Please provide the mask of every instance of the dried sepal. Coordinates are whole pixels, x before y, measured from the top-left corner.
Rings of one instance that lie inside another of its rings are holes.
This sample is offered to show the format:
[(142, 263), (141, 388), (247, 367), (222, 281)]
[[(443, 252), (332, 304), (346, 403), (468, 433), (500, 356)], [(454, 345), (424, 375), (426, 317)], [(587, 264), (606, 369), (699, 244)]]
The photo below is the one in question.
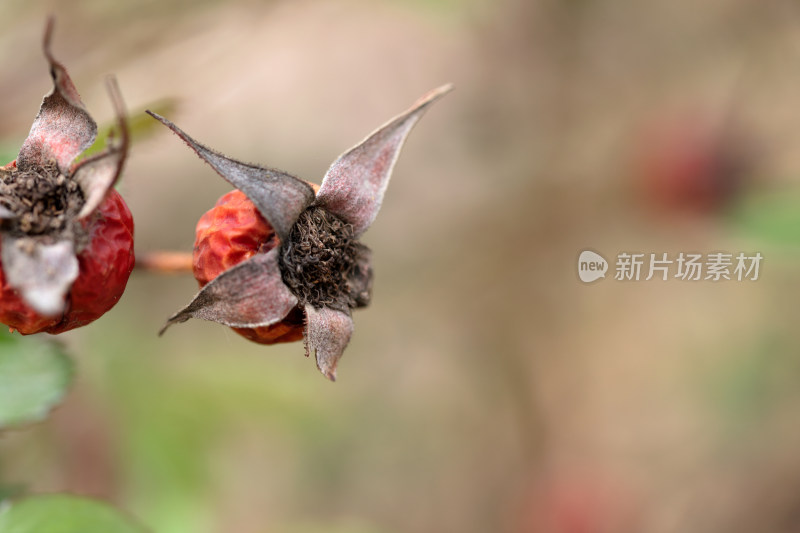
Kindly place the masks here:
[(285, 240), (301, 212), (307, 208), (314, 200), (314, 189), (307, 183), (284, 172), (245, 163), (229, 158), (198, 143), (170, 121), (153, 112), (147, 112), (168, 127), (188, 145), (222, 177), (244, 193), (253, 203), (264, 217), (272, 226), (281, 240)]
[(52, 56), (50, 46), (54, 20), (50, 19), (45, 30), (44, 43), (44, 52), (49, 64), (54, 86), (53, 90), (45, 97), (27, 138), (24, 142), (17, 158), (17, 165), (21, 171), (44, 166), (54, 160), (60, 171), (66, 175), (73, 161), (79, 155), (93, 143), (97, 134), (97, 125), (85, 108), (75, 87), (69, 76), (65, 67)]
[(27, 304), (37, 312), (44, 316), (55, 316), (63, 311), (65, 297), (79, 273), (79, 265), (72, 242), (64, 240), (53, 243), (48, 243), (40, 239), (26, 238), (14, 238), (2, 233), (2, 249), (0, 255), (2, 259), (3, 271), (9, 284), (18, 290)]
[(317, 204), (325, 207), (331, 212), (353, 225), (356, 237), (361, 234), (372, 224), (377, 215), (395, 163), (405, 139), (414, 125), (424, 113), (428, 106), (452, 89), (452, 85), (445, 85), (431, 91), (419, 99), (410, 109), (394, 118), (376, 130), (360, 143), (341, 155), (332, 165), (327, 172), (317, 195)]
[(350, 340), (354, 329), (353, 321), (349, 313), (325, 307), (317, 309), (310, 305), (305, 305), (306, 325), (305, 338), (306, 356), (315, 355), (317, 366), (321, 373), (331, 381), (335, 381), (337, 364)]
[(203, 287), (190, 304), (171, 317), (158, 334), (162, 334), (171, 325), (184, 322), (191, 318), (197, 318), (220, 323), (231, 327), (248, 328), (267, 326), (280, 322), (298, 304), (298, 300), (283, 283), (278, 264), (278, 250), (274, 249), (267, 253), (256, 255), (224, 272)]
[(119, 139), (109, 137), (109, 144), (104, 151), (92, 157), (82, 161), (73, 169), (73, 179), (81, 186), (85, 201), (78, 215), (79, 220), (85, 218), (93, 213), (105, 198), (108, 192), (116, 183), (121, 173), (127, 154), (129, 143), (129, 134), (124, 103), (116, 79), (110, 75), (107, 79), (107, 89), (114, 108), (117, 121)]

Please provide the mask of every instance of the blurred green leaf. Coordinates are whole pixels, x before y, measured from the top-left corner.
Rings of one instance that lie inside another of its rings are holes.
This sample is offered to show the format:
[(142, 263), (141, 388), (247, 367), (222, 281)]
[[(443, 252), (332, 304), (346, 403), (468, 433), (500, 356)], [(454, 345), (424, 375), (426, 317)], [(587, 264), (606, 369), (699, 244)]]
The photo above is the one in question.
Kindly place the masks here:
[(800, 246), (800, 190), (782, 190), (773, 192), (753, 195), (731, 212), (731, 220), (746, 236), (758, 239), (769, 244)]
[(0, 509), (0, 533), (141, 533), (145, 530), (134, 524), (126, 517), (107, 504), (97, 501), (66, 495), (45, 495), (31, 497), (6, 504)]
[(3, 144), (0, 147), (0, 166), (4, 166), (12, 161), (16, 158), (19, 148), (19, 147), (14, 148)]
[(17, 498), (21, 497), (26, 494), (27, 488), (25, 485), (19, 484), (0, 484), (0, 504), (5, 501), (13, 498)]
[(72, 363), (58, 344), (31, 338), (22, 338), (3, 332), (0, 336), (0, 429), (11, 426), (43, 420), (52, 408), (61, 401), (71, 381), (72, 373)]
[[(158, 121), (155, 120), (144, 112), (144, 110), (140, 110), (132, 113), (128, 116), (128, 126), (131, 143), (139, 141), (148, 137), (159, 131), (161, 127)], [(93, 155), (102, 151), (107, 144), (109, 136), (116, 130), (117, 125), (114, 123), (104, 125), (99, 128), (97, 139), (80, 157), (83, 158)], [(153, 103), (147, 106), (147, 108), (161, 115), (170, 115), (174, 110), (176, 106), (175, 101), (171, 99), (165, 99)]]

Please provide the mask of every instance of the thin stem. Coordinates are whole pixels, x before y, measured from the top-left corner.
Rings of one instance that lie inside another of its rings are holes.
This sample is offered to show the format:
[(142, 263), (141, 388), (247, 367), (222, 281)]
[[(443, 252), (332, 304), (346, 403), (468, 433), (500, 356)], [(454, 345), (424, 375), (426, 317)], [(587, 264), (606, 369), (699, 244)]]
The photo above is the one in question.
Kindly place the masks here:
[(140, 254), (136, 257), (135, 268), (142, 270), (168, 274), (179, 273), (188, 273), (192, 272), (192, 253), (168, 251), (153, 251)]

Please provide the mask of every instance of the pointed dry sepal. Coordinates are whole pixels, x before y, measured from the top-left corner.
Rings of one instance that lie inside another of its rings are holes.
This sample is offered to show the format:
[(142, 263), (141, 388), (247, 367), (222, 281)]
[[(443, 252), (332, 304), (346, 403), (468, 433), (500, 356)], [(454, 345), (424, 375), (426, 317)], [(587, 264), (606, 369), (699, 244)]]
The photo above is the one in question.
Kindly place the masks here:
[(44, 52), (49, 64), (54, 86), (53, 90), (45, 97), (27, 138), (23, 144), (17, 159), (17, 166), (22, 170), (43, 167), (54, 160), (62, 174), (67, 174), (73, 160), (92, 144), (97, 134), (97, 125), (86, 110), (75, 87), (63, 65), (55, 60), (50, 50), (50, 45), (53, 27), (53, 20), (49, 19), (44, 38)]
[(27, 304), (43, 316), (56, 316), (64, 311), (65, 297), (79, 273), (79, 265), (71, 241), (59, 241), (53, 244), (46, 244), (38, 240), (27, 238), (19, 239), (3, 235), (1, 253), (3, 272), (9, 285), (18, 290)]
[(284, 172), (248, 164), (228, 158), (198, 143), (170, 121), (151, 111), (146, 112), (168, 127), (188, 145), (222, 177), (246, 195), (275, 230), (280, 240), (285, 240), (301, 212), (314, 201), (314, 189), (307, 183)]
[(251, 328), (271, 325), (281, 321), (298, 304), (298, 300), (283, 283), (278, 264), (278, 249), (274, 249), (264, 255), (260, 253), (224, 272), (203, 287), (190, 304), (170, 318), (158, 334), (161, 335), (171, 325), (184, 322), (191, 318), (197, 318), (216, 322), (233, 327)]
[(409, 132), (432, 102), (437, 100), (452, 89), (452, 85), (446, 85), (431, 91), (422, 97), (407, 111), (391, 120), (371, 134), (363, 141), (340, 156), (327, 171), (317, 196), (317, 203), (324, 206), (331, 212), (353, 225), (356, 237), (364, 232), (374, 220), (380, 208), (383, 197), (400, 150)]
[(336, 381), (336, 370), (338, 362), (352, 335), (354, 327), (352, 319), (348, 313), (325, 307), (316, 310), (312, 305), (305, 305), (306, 323), (305, 333), (306, 355), (315, 354), (317, 366), (321, 373), (332, 381)]
[(89, 216), (101, 204), (109, 190), (113, 188), (120, 176), (127, 154), (129, 143), (129, 134), (124, 103), (116, 79), (112, 77), (107, 77), (107, 89), (115, 111), (119, 133), (119, 140), (114, 140), (109, 136), (109, 144), (104, 151), (90, 158), (80, 162), (73, 171), (73, 177), (80, 186), (85, 198), (85, 202), (78, 215), (79, 220)]

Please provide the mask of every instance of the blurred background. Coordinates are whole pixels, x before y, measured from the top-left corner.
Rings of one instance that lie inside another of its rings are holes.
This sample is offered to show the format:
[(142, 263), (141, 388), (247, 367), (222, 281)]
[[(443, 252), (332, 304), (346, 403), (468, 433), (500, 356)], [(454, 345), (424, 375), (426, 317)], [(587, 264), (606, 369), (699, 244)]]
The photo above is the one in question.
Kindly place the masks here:
[[(356, 332), (340, 364), (337, 384), (328, 383), (303, 355), (302, 343), (268, 347), (251, 344), (220, 325), (193, 320), (156, 337), (164, 320), (197, 291), (192, 276), (134, 272), (122, 302), (95, 324), (62, 336), (77, 361), (77, 384), (46, 423), (0, 435), (0, 484), (36, 492), (66, 491), (106, 499), (128, 511), (157, 533), (474, 532), (542, 533), (793, 532), (800, 528), (800, 313), (800, 7), (795, 1), (709, 0), (408, 0), (194, 1), (3, 0), (0, 40), (0, 148), (13, 159), (50, 84), (40, 44), (46, 13), (57, 15), (53, 52), (68, 68), (89, 109), (101, 124), (113, 117), (102, 77), (115, 72), (131, 113), (155, 105), (198, 140), (235, 158), (275, 167), (318, 183), (335, 157), (431, 88), (453, 81), (457, 90), (432, 107), (411, 135), (400, 157), (380, 215), (364, 239), (375, 253), (376, 283), (371, 308), (355, 313)], [(154, 129), (134, 145), (120, 188), (137, 221), (137, 253), (163, 249), (191, 251), (195, 221), (230, 187), (165, 129)], [(614, 281), (613, 261), (621, 253), (762, 253), (758, 281)], [(608, 278), (586, 285), (577, 279), (577, 257), (583, 249), (596, 250), (612, 263)]]

